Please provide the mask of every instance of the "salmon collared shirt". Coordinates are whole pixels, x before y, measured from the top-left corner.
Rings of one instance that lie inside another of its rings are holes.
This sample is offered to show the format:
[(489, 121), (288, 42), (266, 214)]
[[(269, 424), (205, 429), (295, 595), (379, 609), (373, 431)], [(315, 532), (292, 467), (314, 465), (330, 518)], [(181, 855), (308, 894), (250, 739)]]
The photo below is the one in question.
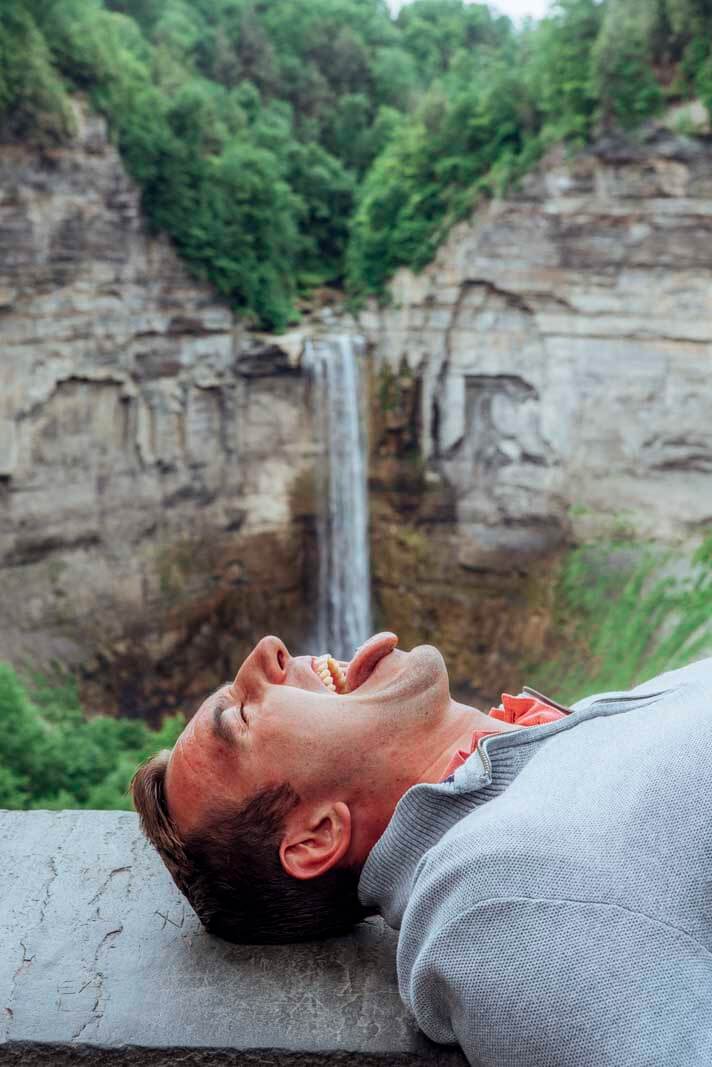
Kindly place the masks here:
[[(488, 714), (493, 719), (522, 727), (536, 726), (558, 721), (570, 714), (571, 710), (526, 687), (522, 694), (515, 696), (506, 693), (502, 694), (501, 704), (497, 707), (491, 708)], [(461, 749), (455, 753), (445, 771), (441, 781), (446, 781), (472, 755), (481, 739), (502, 732), (498, 730), (479, 729), (474, 731), (471, 737), (469, 750)]]

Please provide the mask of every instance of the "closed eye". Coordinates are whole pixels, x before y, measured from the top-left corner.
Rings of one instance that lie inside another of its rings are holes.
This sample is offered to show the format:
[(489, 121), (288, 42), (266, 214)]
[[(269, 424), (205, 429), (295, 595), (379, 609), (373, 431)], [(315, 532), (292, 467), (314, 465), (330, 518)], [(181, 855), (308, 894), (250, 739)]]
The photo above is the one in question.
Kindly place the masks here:
[[(225, 711), (232, 707), (238, 708), (229, 690), (225, 690), (220, 694), (216, 700), (213, 713), (216, 718), (220, 716)], [(239, 706), (239, 713), (244, 725), (247, 726), (248, 722), (244, 709), (244, 703), (241, 702)]]

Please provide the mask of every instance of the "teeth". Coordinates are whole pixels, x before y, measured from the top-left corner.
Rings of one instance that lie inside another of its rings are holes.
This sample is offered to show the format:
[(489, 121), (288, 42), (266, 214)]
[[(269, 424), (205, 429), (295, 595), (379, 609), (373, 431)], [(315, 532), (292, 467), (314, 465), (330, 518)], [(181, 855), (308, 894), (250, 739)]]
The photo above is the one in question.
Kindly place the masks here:
[(335, 661), (333, 657), (329, 657), (328, 666), (337, 691), (342, 693), (346, 692), (346, 677), (340, 665)]
[(320, 656), (313, 659), (313, 668), (325, 686), (333, 693), (345, 693), (347, 690), (345, 673), (338, 663), (331, 654), (325, 653)]

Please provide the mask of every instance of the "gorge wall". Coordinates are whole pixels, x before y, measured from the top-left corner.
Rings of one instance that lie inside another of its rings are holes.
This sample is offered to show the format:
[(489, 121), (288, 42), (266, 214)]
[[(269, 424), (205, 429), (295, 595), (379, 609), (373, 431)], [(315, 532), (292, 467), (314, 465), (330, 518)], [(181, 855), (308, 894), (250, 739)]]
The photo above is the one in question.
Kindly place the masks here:
[[(443, 648), (457, 693), (487, 699), (522, 683), (521, 663), (545, 654), (551, 640), (551, 579), (563, 545), (589, 538), (634, 537), (684, 543), (712, 525), (712, 428), (709, 416), (712, 343), (712, 141), (655, 131), (636, 142), (607, 142), (571, 160), (554, 153), (506, 199), (484, 206), (453, 230), (432, 265), (418, 276), (402, 270), (392, 282), (390, 303), (331, 320), (333, 331), (359, 331), (369, 343), (371, 546), (376, 624), (399, 631), (404, 648), (427, 639)], [(102, 121), (78, 107), (75, 143), (43, 152), (19, 145), (0, 145), (0, 656), (19, 664), (80, 663), (88, 706), (146, 715), (185, 706), (225, 679), (255, 638), (274, 630), (296, 649), (311, 629), (316, 587), (314, 468), (317, 462), (308, 383), (300, 364), (305, 339), (318, 322), (278, 338), (249, 333), (206, 287), (189, 277), (167, 241), (145, 232), (137, 189), (125, 174)]]
[[(432, 264), (418, 276), (404, 269), (394, 278), (387, 307), (372, 306), (359, 320), (371, 343), (378, 372), (381, 420), (375, 431), (374, 484), (379, 489), (373, 555), (383, 616), (406, 637), (433, 628), (450, 659), (460, 647), (458, 681), (496, 694), (499, 679), (521, 682), (516, 664), (543, 654), (549, 628), (547, 564), (565, 542), (593, 539), (650, 539), (670, 543), (692, 541), (712, 525), (712, 138), (686, 138), (655, 127), (637, 140), (608, 140), (571, 159), (556, 151), (505, 200), (487, 204), (453, 230)], [(402, 595), (410, 587), (409, 572), (417, 575), (417, 597)], [(402, 540), (400, 552), (393, 552), (393, 536)]]
[(0, 658), (44, 668), (53, 660), (84, 666), (86, 698), (93, 707), (116, 706), (135, 715), (180, 706), (231, 675), (240, 653), (277, 622), (287, 641), (303, 633), (310, 595), (308, 480), (314, 457), (305, 388), (288, 336), (274, 341), (247, 333), (209, 289), (190, 278), (167, 241), (148, 234), (141, 218), (139, 192), (125, 173), (102, 120), (77, 107), (77, 136), (68, 147), (39, 152), (22, 145), (0, 145)]

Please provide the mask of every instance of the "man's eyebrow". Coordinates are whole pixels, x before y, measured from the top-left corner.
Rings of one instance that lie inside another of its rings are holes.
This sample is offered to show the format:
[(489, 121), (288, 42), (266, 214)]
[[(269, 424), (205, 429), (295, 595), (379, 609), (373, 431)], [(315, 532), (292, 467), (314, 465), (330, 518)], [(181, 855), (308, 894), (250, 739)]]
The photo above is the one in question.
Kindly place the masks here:
[[(227, 710), (218, 699), (214, 706), (212, 714), (212, 728), (213, 736), (231, 746), (236, 748), (236, 739), (235, 735), (223, 717), (223, 713)], [(210, 699), (215, 699), (224, 688), (232, 684), (231, 682), (226, 682), (214, 693)]]

